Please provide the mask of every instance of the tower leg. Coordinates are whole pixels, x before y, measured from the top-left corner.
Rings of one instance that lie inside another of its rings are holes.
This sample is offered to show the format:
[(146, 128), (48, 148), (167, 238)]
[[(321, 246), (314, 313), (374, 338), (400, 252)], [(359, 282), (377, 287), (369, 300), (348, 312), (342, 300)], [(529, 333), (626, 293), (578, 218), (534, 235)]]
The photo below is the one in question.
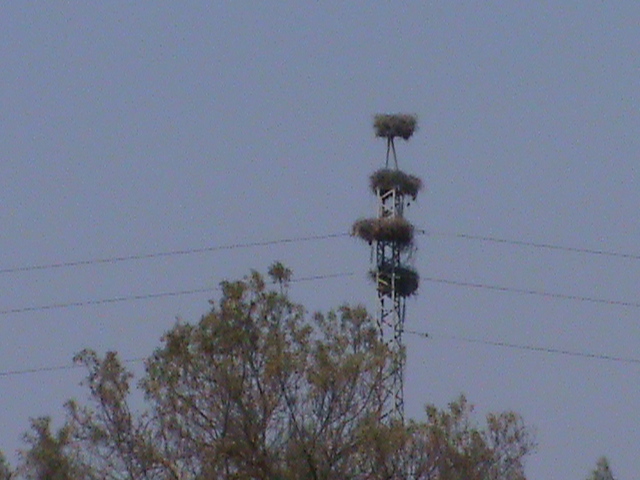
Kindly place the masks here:
[(396, 153), (394, 140), (392, 136), (390, 139), (390, 143), (393, 154), (396, 170), (398, 169), (398, 165)]
[[(385, 168), (388, 168), (389, 162), (389, 158), (391, 149), (393, 142), (393, 137), (388, 137), (387, 140), (387, 144), (386, 159)], [(395, 153), (395, 147), (394, 149), (394, 155)]]

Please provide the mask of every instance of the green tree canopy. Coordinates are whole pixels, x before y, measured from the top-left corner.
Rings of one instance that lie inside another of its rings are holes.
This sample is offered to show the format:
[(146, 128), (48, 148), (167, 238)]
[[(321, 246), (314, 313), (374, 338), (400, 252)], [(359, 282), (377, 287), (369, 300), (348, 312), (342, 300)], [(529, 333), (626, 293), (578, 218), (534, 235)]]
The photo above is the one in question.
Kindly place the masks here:
[(591, 474), (586, 480), (615, 480), (608, 461), (607, 457), (601, 457), (597, 462), (595, 470), (593, 470)]
[(10, 480), (12, 477), (12, 472), (6, 459), (3, 453), (1, 451), (0, 453), (0, 480)]
[(395, 354), (380, 339), (374, 322), (363, 308), (345, 306), (331, 313), (308, 315), (302, 306), (291, 302), (285, 289), (292, 273), (279, 264), (269, 271), (276, 289), (255, 271), (241, 281), (223, 282), (221, 298), (197, 324), (178, 323), (162, 337), (162, 343), (145, 362), (146, 372), (138, 384), (145, 398), (143, 408), (132, 408), (132, 377), (114, 351), (102, 356), (87, 349), (74, 358), (87, 368), (88, 403), (67, 402), (67, 420), (58, 433), (51, 433), (48, 419), (34, 420), (19, 470), (25, 478), (66, 480), (115, 479), (181, 480), (212, 479), (338, 479), (509, 480), (524, 479), (523, 462), (534, 446), (531, 434), (517, 414), (510, 412), (490, 415), (482, 428), (472, 420), (472, 408), (463, 396), (443, 410), (428, 405), (425, 420), (402, 423), (389, 414), (388, 387)]

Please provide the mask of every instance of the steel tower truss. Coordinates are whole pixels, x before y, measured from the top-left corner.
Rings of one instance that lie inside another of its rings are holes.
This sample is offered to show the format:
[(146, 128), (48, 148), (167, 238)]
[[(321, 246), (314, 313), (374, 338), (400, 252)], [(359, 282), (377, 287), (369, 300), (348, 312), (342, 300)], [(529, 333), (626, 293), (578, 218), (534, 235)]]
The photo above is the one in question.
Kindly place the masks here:
[[(414, 115), (398, 114), (381, 114), (374, 117), (374, 127), (377, 137), (386, 139), (386, 156), (385, 167), (371, 174), (371, 186), (378, 199), (378, 214), (376, 218), (360, 219), (353, 224), (353, 234), (368, 242), (375, 250), (375, 263), (372, 276), (376, 283), (379, 312), (377, 319), (377, 326), (381, 340), (392, 352), (393, 360), (380, 392), (384, 407), (384, 415), (392, 420), (404, 421), (404, 382), (405, 350), (402, 339), (403, 335), (406, 309), (405, 305), (406, 297), (415, 293), (418, 287), (419, 277), (416, 271), (408, 265), (413, 249), (413, 239), (414, 227), (403, 217), (405, 208), (409, 203), (409, 199), (414, 200), (422, 186), (420, 178), (399, 171), (394, 140), (398, 137), (408, 141), (415, 129), (417, 119)], [(392, 158), (394, 168), (389, 166)]]
[[(405, 258), (408, 254), (407, 249), (397, 241), (389, 240), (380, 240), (375, 242), (376, 260), (376, 277), (379, 312), (377, 320), (380, 336), (393, 352), (394, 361), (387, 386), (391, 390), (387, 393), (394, 401), (390, 412), (400, 420), (404, 420), (404, 360), (405, 354), (402, 339), (406, 312), (405, 299), (398, 287), (401, 280), (401, 271)], [(384, 219), (402, 217), (405, 205), (405, 199), (403, 194), (398, 188), (384, 191), (377, 188), (378, 206), (378, 219)]]

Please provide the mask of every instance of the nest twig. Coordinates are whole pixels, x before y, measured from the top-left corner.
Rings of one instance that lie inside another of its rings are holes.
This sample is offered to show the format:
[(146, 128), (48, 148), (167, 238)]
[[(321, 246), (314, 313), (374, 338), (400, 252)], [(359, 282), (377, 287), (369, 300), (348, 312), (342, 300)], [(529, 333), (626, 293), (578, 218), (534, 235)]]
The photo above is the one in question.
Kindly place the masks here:
[(395, 288), (396, 294), (402, 297), (406, 297), (415, 294), (419, 285), (419, 275), (414, 269), (403, 266), (394, 267), (390, 266), (386, 266), (370, 272), (370, 277), (377, 282), (377, 290), (384, 295), (390, 296)]
[(416, 129), (417, 122), (417, 118), (415, 115), (407, 114), (377, 114), (374, 118), (374, 127), (377, 137), (388, 138), (400, 137), (407, 141), (411, 137)]
[(375, 241), (380, 242), (396, 242), (402, 246), (409, 246), (413, 243), (414, 226), (402, 217), (384, 217), (382, 218), (373, 218), (357, 220), (353, 225), (352, 230), (352, 234), (361, 238), (370, 243)]
[(383, 193), (396, 189), (402, 194), (411, 196), (414, 200), (422, 187), (422, 180), (415, 176), (407, 174), (399, 170), (385, 169), (376, 170), (370, 177), (370, 182), (371, 188), (376, 194), (379, 189)]

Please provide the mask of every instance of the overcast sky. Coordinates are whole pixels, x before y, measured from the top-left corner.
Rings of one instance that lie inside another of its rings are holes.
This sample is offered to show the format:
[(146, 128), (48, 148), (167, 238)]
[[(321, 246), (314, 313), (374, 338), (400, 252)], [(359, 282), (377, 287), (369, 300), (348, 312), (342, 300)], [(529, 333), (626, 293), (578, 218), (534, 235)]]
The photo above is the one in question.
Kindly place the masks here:
[[(35, 307), (207, 288), (282, 259), (299, 278), (340, 273), (352, 275), (293, 284), (292, 296), (312, 310), (326, 310), (344, 303), (364, 303), (375, 313), (375, 289), (368, 279), (370, 248), (349, 236), (145, 259), (23, 271), (6, 271), (13, 268), (348, 232), (355, 218), (375, 215), (375, 201), (368, 189), (368, 175), (384, 163), (385, 144), (373, 136), (372, 117), (377, 112), (410, 112), (419, 115), (419, 129), (412, 140), (397, 145), (401, 169), (421, 177), (427, 187), (405, 214), (421, 230), (415, 264), (423, 279), (418, 296), (408, 302), (407, 329), (430, 333), (429, 339), (407, 333), (406, 407), (408, 416), (421, 420), (425, 402), (443, 406), (465, 392), (480, 417), (490, 411), (514, 409), (536, 430), (540, 448), (526, 465), (531, 479), (581, 480), (604, 454), (621, 480), (637, 478), (640, 467), (640, 364), (499, 346), (496, 342), (640, 360), (639, 302), (640, 262), (639, 176), (640, 3), (634, 1), (500, 2), (88, 2), (4, 2), (0, 9), (0, 408), (0, 446), (13, 460), (29, 418), (50, 413), (60, 424), (65, 398), (83, 397), (81, 369), (7, 375), (10, 371), (64, 365), (82, 348), (117, 349), (126, 360), (147, 356), (178, 317), (196, 322), (219, 292), (56, 308)], [(631, 254), (623, 257), (487, 241), (466, 235)], [(129, 365), (140, 375), (141, 364)]]

